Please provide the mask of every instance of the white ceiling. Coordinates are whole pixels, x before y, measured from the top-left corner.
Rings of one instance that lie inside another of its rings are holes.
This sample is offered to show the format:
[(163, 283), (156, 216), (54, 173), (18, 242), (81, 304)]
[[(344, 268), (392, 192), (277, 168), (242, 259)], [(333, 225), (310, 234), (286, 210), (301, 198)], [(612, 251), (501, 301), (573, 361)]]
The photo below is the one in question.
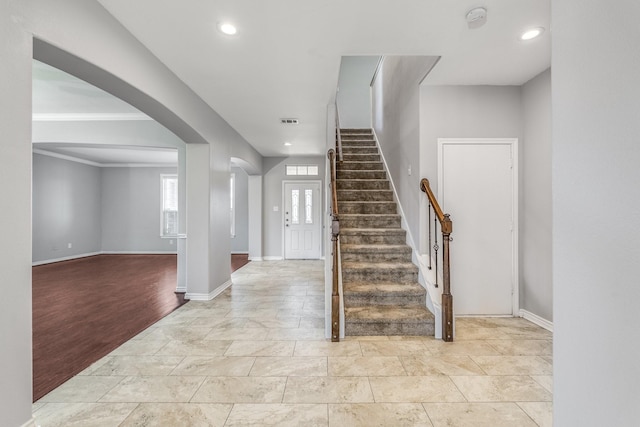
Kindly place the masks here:
[[(135, 0), (98, 0), (101, 4), (261, 153), (266, 156), (305, 155), (323, 154), (325, 140), (327, 104), (334, 102), (341, 56), (350, 55), (418, 55), (441, 56), (440, 61), (423, 83), (429, 85), (477, 84), (500, 85), (521, 85), (550, 66), (550, 0), (266, 0)], [(64, 79), (55, 84), (51, 81), (38, 83), (44, 91), (57, 94), (64, 104), (58, 109), (48, 101), (34, 102), (34, 114), (106, 113), (130, 115), (140, 114), (132, 107), (105, 100), (104, 111), (94, 102), (103, 96)], [(465, 19), (466, 12), (475, 6), (484, 6), (488, 11), (487, 23), (478, 29), (469, 29)], [(547, 29), (541, 38), (527, 42), (518, 41), (518, 36), (524, 29), (540, 26)], [(232, 37), (221, 34), (216, 28), (218, 23), (227, 20), (234, 22), (239, 33)], [(84, 93), (89, 107), (77, 112), (67, 95)], [(300, 118), (300, 125), (282, 126), (278, 120), (284, 117)], [(294, 146), (284, 147), (284, 141), (292, 142)], [(44, 79), (46, 72), (41, 70), (39, 75)]]

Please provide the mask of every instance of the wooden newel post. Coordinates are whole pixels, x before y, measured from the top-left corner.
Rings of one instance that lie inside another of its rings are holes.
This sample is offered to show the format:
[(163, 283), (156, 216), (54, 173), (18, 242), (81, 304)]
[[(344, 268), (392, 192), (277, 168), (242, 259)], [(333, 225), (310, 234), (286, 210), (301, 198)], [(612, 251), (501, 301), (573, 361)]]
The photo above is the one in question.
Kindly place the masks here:
[(452, 231), (452, 223), (449, 214), (445, 214), (442, 224), (443, 246), (443, 289), (441, 305), (442, 303), (442, 339), (446, 342), (452, 342), (454, 336), (453, 313), (453, 299), (450, 288), (450, 266), (449, 262), (450, 246), (450, 235)]
[(331, 323), (332, 327), (331, 338), (332, 342), (338, 342), (340, 337), (339, 318), (339, 309), (340, 299), (338, 289), (339, 276), (338, 275), (338, 247), (339, 225), (338, 219), (334, 217), (332, 224), (332, 237), (331, 239), (333, 243), (333, 276), (332, 281), (333, 285), (332, 290), (332, 303), (331, 307), (332, 315)]

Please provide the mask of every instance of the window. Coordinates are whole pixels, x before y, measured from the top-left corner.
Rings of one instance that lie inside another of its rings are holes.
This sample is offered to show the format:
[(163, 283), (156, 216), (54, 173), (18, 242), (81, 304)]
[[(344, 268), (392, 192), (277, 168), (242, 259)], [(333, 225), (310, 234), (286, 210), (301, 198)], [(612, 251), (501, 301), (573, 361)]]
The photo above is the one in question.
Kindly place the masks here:
[(231, 173), (230, 178), (230, 228), (231, 238), (235, 237), (235, 173)]
[(318, 176), (318, 165), (286, 165), (286, 169), (285, 171), (286, 175), (305, 176)]
[(309, 189), (305, 189), (305, 224), (312, 224), (313, 222), (312, 208), (313, 206), (313, 190)]
[(178, 233), (178, 179), (177, 175), (161, 175), (162, 194), (161, 219), (161, 237), (176, 237)]

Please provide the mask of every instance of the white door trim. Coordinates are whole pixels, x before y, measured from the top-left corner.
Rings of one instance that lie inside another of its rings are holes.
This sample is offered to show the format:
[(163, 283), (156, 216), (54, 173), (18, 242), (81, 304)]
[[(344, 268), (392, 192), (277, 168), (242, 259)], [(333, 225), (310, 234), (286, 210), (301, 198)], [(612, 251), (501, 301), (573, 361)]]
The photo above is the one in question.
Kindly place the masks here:
[[(286, 231), (284, 226), (285, 220), (285, 213), (286, 199), (285, 184), (306, 184), (310, 183), (318, 185), (320, 190), (319, 200), (321, 204), (323, 203), (323, 188), (321, 180), (283, 180), (282, 183), (281, 194), (282, 192), (281, 215), (282, 243), (281, 247), (282, 259), (286, 259), (286, 251), (285, 247), (286, 243), (286, 237), (285, 235)], [(318, 230), (318, 235), (320, 239), (321, 245), (318, 259), (321, 259), (322, 255), (322, 239), (325, 237), (322, 233), (322, 217), (324, 210), (322, 205), (319, 207)]]
[[(508, 145), (511, 147), (512, 159), (511, 157), (512, 175), (512, 221), (513, 225), (512, 242), (512, 314), (516, 317), (520, 317), (519, 296), (519, 248), (518, 244), (519, 240), (519, 212), (518, 207), (519, 203), (519, 199), (518, 138), (438, 138), (438, 199), (443, 204), (443, 189), (444, 145), (477, 145), (481, 144)], [(452, 283), (452, 293), (455, 299), (455, 289)], [(454, 232), (455, 230), (455, 216), (454, 219)]]

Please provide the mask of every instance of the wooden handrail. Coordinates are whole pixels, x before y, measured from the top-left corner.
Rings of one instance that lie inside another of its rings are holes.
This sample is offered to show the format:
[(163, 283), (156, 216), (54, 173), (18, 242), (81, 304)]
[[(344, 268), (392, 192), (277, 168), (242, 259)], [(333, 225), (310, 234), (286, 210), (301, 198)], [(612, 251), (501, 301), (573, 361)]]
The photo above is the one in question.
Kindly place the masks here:
[(423, 178), (420, 182), (420, 187), (423, 192), (425, 192), (432, 207), (441, 225), (442, 231), (444, 233), (446, 232), (450, 234), (452, 231), (452, 221), (448, 218), (449, 214), (444, 214), (437, 200), (430, 187), (429, 179)]
[(333, 273), (332, 278), (332, 297), (331, 340), (338, 343), (340, 336), (340, 316), (339, 269), (339, 260), (338, 256), (339, 242), (339, 225), (336, 178), (336, 155), (335, 150), (331, 149), (328, 152), (328, 157), (330, 164), (330, 185), (332, 194), (331, 203), (331, 208), (332, 224), (331, 224), (333, 248), (332, 269)]
[[(433, 210), (440, 225), (442, 235), (443, 249), (443, 287), (441, 304), (442, 312), (442, 337), (444, 341), (449, 342), (453, 341), (454, 332), (453, 329), (453, 300), (450, 287), (450, 249), (449, 245), (451, 240), (450, 235), (452, 232), (452, 222), (449, 214), (444, 214), (437, 200), (430, 187), (429, 181), (424, 178), (420, 182), (420, 189), (425, 192), (429, 201), (429, 207)], [(438, 275), (437, 266), (438, 248), (436, 235), (435, 253), (436, 269), (436, 288)], [(431, 261), (431, 243), (429, 240), (429, 261)]]

